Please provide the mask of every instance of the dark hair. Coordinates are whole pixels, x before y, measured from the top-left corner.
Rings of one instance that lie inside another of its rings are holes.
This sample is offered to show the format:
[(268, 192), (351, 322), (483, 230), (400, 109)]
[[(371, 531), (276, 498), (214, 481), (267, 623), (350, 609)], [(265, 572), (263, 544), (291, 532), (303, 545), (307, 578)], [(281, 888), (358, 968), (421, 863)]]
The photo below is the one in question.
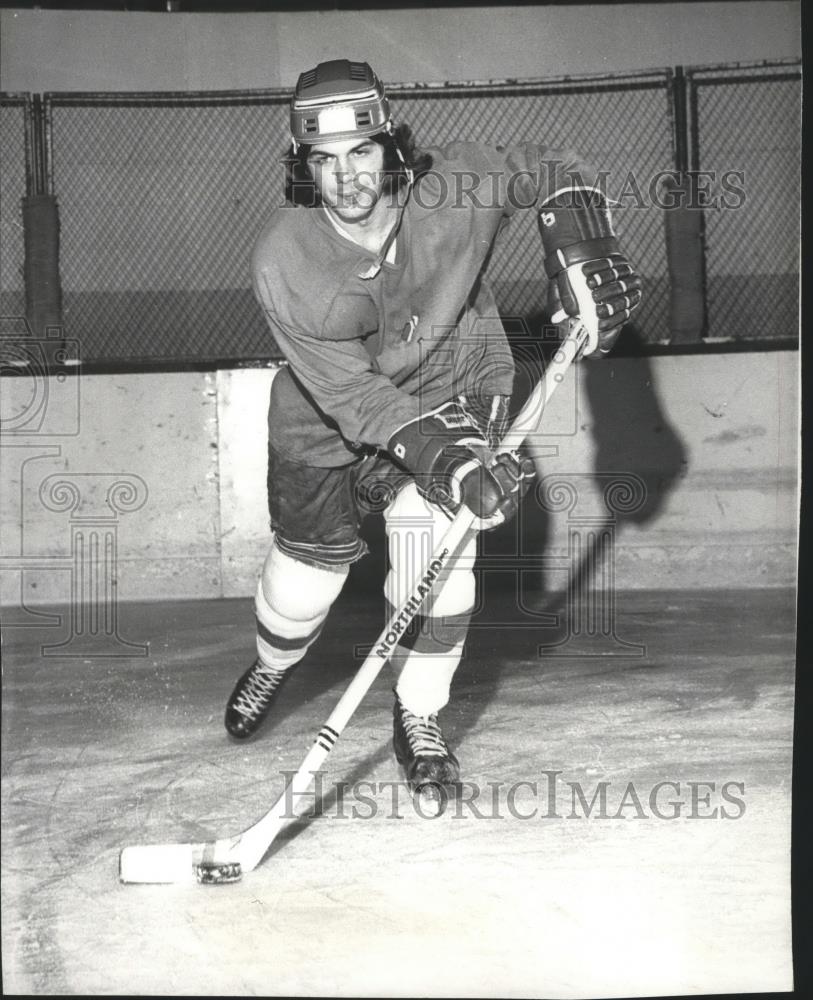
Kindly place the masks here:
[[(391, 133), (383, 132), (370, 136), (370, 140), (384, 148), (383, 170), (385, 174), (383, 194), (390, 195), (399, 191), (406, 183), (405, 166), (411, 169), (416, 180), (432, 168), (432, 156), (416, 146), (410, 127), (406, 124), (399, 124)], [(307, 163), (312, 146), (300, 144), (296, 152), (290, 146), (283, 160), (286, 166), (286, 198), (289, 203), (299, 206), (312, 207), (319, 205), (321, 200)], [(403, 160), (398, 154), (399, 149)]]

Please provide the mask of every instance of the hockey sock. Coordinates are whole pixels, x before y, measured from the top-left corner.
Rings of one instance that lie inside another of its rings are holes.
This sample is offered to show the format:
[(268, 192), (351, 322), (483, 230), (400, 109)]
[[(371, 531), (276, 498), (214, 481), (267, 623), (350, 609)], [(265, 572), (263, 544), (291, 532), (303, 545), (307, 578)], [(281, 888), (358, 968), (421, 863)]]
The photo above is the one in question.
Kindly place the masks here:
[(273, 671), (283, 671), (297, 664), (318, 636), (332, 604), (341, 590), (347, 574), (312, 566), (294, 559), (272, 546), (259, 582), (255, 601), (258, 658), (263, 667)]
[(397, 668), (399, 659), (403, 663), (395, 689), (403, 705), (415, 715), (425, 718), (438, 713), (449, 701), (451, 681), (461, 658), (463, 647), (463, 642), (442, 653), (422, 653), (415, 650), (403, 651), (399, 648), (393, 658), (394, 664)]
[[(403, 705), (412, 713), (427, 718), (448, 703), (451, 681), (461, 657), (471, 612), (475, 603), (475, 579), (472, 569), (476, 553), (476, 536), (473, 536), (442, 573), (422, 609), (425, 614), (416, 616), (402, 637), (392, 656), (392, 666), (398, 674), (396, 691)], [(390, 614), (403, 603), (412, 588), (421, 568), (448, 526), (448, 519), (443, 512), (420, 496), (413, 482), (402, 489), (384, 514), (389, 542), (390, 569), (384, 587)]]
[(412, 713), (425, 718), (436, 713), (448, 703), (451, 682), (461, 658), (470, 616), (466, 613), (443, 618), (417, 616), (392, 655), (392, 665), (399, 674), (395, 689), (403, 705)]

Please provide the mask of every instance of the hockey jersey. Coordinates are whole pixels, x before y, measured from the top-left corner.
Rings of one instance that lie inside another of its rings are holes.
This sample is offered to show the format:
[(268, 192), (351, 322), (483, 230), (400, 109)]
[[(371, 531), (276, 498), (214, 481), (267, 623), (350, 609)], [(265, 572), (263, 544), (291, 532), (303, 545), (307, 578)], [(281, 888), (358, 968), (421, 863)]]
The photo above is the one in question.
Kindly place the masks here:
[(348, 464), (365, 448), (384, 448), (392, 433), (409, 420), (457, 395), (511, 394), (513, 377), (511, 354), (485, 270), (493, 247), (515, 210), (539, 205), (559, 191), (596, 181), (593, 169), (570, 152), (528, 143), (504, 148), (472, 143), (459, 143), (430, 150), (433, 168), (419, 178), (404, 210), (393, 259), (370, 278), (374, 255), (337, 231), (323, 208), (283, 206), (274, 211), (256, 241), (252, 262), (254, 290), (276, 340), (288, 363), (273, 379), (269, 412), (269, 438), (277, 452), (310, 465), (330, 467)]

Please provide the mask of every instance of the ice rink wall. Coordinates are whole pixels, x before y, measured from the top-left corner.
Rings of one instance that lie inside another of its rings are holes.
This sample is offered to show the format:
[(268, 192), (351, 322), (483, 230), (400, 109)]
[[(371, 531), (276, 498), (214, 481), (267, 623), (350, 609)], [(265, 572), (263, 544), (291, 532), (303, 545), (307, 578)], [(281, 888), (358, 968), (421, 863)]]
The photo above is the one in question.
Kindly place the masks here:
[[(539, 480), (518, 521), (486, 540), (484, 566), (502, 574), (522, 570), (547, 587), (586, 555), (574, 549), (604, 531), (617, 588), (793, 586), (796, 556), (798, 429), (798, 354), (775, 351), (705, 356), (625, 358), (578, 365), (551, 404), (542, 433), (534, 441)], [(39, 433), (6, 434), (2, 450), (3, 604), (14, 605), (69, 601), (88, 544), (108, 549), (119, 599), (251, 596), (269, 540), (265, 494), (266, 409), (272, 370), (223, 370), (199, 373), (76, 376), (38, 388), (26, 379), (4, 380), (4, 411), (27, 420), (41, 412)], [(382, 553), (375, 551), (359, 569), (372, 581), (383, 573)]]

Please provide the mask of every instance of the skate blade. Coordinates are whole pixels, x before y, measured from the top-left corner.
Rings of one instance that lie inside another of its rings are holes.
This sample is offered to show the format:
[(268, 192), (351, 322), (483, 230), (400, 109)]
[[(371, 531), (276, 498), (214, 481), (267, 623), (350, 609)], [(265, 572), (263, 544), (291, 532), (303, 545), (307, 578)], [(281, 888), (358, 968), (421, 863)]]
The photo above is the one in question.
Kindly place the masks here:
[(417, 813), (424, 818), (436, 818), (444, 812), (448, 803), (448, 792), (444, 787), (435, 783), (430, 783), (418, 787), (413, 794), (413, 799)]

